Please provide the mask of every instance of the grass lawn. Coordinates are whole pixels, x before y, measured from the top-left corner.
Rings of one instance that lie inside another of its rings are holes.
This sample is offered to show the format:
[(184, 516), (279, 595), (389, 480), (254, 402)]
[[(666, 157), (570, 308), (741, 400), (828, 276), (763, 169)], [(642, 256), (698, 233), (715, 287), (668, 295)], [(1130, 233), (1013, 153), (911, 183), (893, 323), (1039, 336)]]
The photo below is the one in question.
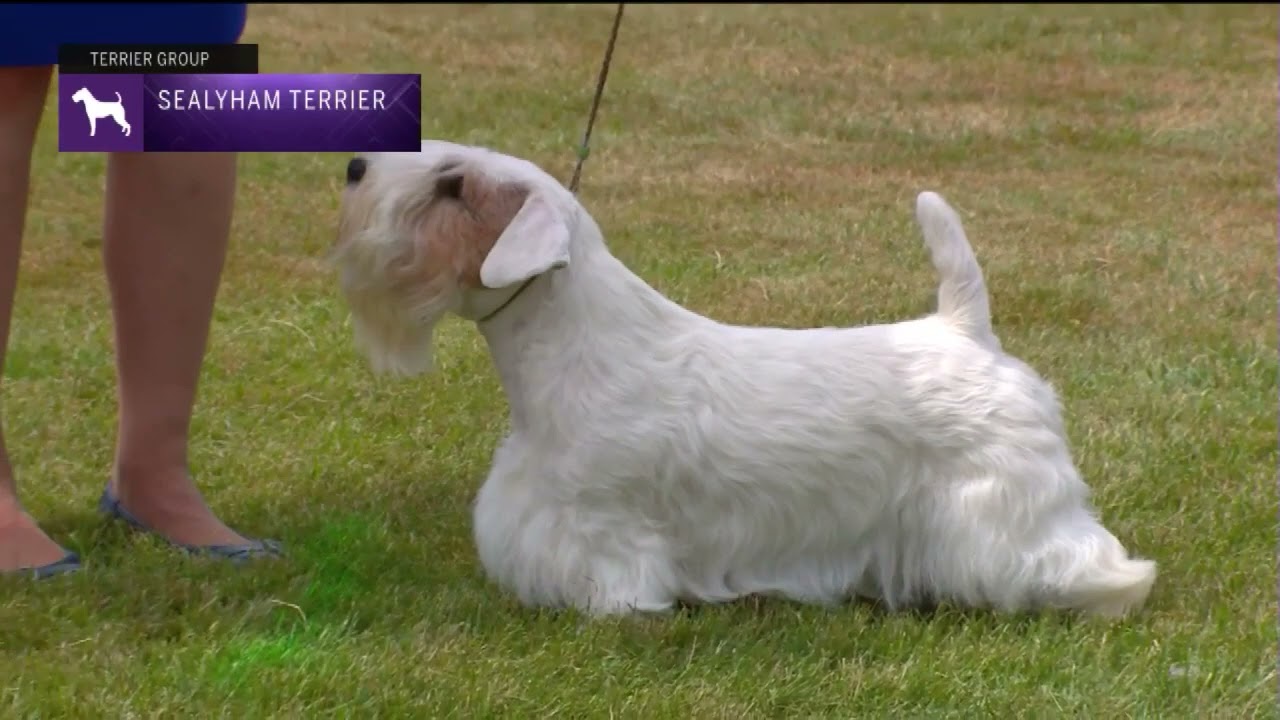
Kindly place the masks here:
[[(440, 327), (437, 374), (407, 381), (373, 377), (352, 347), (350, 322), (323, 257), (331, 244), (345, 155), (244, 155), (237, 223), (196, 419), (192, 466), (211, 503), (238, 529), (284, 540), (289, 559), (239, 570), (183, 557), (98, 519), (93, 509), (110, 464), (115, 410), (110, 320), (99, 252), (104, 157), (56, 153), (56, 103), (48, 104), (4, 394), (4, 424), (26, 503), (54, 536), (87, 557), (88, 571), (47, 583), (0, 582), (0, 717), (601, 717), (676, 718), (1273, 717), (1276, 697), (1276, 315), (1277, 9), (1273, 6), (629, 6), (581, 193), (620, 258), (675, 301), (726, 322), (791, 326), (846, 325), (907, 319), (928, 309), (936, 281), (911, 215), (916, 192), (934, 188), (960, 209), (990, 286), (997, 331), (1006, 347), (1050, 378), (1062, 395), (1074, 450), (1107, 525), (1135, 552), (1158, 560), (1161, 572), (1148, 609), (1122, 624), (962, 613), (886, 615), (861, 603), (834, 612), (773, 601), (697, 609), (666, 618), (588, 622), (578, 615), (525, 612), (481, 578), (471, 542), (469, 507), (505, 425), (505, 403), (478, 333), (457, 320)], [(614, 9), (610, 6), (289, 6), (253, 6), (245, 41), (260, 43), (264, 72), (423, 72), (425, 135), (494, 146), (569, 177)]]

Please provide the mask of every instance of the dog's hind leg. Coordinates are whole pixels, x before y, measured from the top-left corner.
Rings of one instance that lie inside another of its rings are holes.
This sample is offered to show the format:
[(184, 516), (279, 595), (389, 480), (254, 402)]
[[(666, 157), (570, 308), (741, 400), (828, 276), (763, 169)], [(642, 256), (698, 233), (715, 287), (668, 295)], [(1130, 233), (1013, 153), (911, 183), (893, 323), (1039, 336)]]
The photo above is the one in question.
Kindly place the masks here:
[(1001, 477), (973, 478), (934, 490), (933, 502), (927, 502), (920, 522), (931, 543), (928, 551), (918, 556), (911, 572), (940, 597), (971, 607), (990, 607), (1007, 612), (1034, 611), (1050, 608), (1081, 611), (1098, 616), (1119, 617), (1143, 605), (1157, 574), (1153, 561), (1131, 559), (1119, 541), (1097, 521), (1087, 506), (1087, 489), (1072, 472), (1061, 477), (1030, 481)]
[(1140, 608), (1147, 600), (1157, 575), (1156, 563), (1150, 560), (1132, 558), (1116, 537), (1104, 527), (1093, 515), (1081, 508), (1076, 508), (1047, 520), (1046, 529), (1032, 554), (1036, 561), (1033, 573), (1046, 588), (1040, 600), (1044, 606), (1081, 611), (1093, 615), (1109, 618), (1123, 617)]

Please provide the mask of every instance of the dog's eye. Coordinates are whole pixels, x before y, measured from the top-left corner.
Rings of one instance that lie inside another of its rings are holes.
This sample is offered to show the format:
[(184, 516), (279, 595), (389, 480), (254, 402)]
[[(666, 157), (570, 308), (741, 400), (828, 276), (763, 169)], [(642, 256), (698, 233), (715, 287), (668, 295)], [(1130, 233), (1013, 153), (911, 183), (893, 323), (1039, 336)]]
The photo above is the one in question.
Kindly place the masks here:
[(358, 183), (363, 177), (367, 170), (367, 160), (356, 156), (349, 161), (346, 171), (346, 180), (349, 185)]
[(460, 199), (462, 191), (464, 177), (460, 174), (450, 174), (439, 178), (436, 182), (435, 193), (437, 197), (446, 197), (454, 199)]

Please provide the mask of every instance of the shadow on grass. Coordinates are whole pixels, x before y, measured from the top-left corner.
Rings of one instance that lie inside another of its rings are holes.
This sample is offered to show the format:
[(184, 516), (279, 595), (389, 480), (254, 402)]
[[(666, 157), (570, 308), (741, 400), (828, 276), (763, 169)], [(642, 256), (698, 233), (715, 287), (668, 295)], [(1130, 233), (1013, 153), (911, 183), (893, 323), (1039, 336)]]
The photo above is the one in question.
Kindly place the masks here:
[[(950, 625), (991, 622), (996, 617), (1003, 631), (1015, 630), (1028, 631), (1052, 623), (1069, 630), (1081, 619), (1072, 613), (1058, 612), (1005, 614), (993, 611), (960, 607), (948, 603), (928, 602), (916, 606), (893, 609), (880, 601), (861, 597), (855, 597), (825, 610), (833, 614), (852, 613), (858, 614), (868, 628), (906, 621), (929, 624)], [(759, 618), (771, 618), (787, 612), (808, 612), (814, 607), (784, 598), (752, 595), (720, 606), (680, 602), (678, 612), (692, 618), (722, 608), (731, 608), (736, 612)]]

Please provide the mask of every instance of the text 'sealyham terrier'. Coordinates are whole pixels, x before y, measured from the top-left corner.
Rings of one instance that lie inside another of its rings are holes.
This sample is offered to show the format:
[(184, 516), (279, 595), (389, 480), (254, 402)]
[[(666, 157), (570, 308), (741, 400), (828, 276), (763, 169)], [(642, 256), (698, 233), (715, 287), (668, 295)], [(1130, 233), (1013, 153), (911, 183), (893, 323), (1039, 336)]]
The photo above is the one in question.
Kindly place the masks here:
[(489, 577), (528, 606), (575, 607), (593, 614), (667, 610), (678, 602), (722, 602), (757, 593), (828, 605), (859, 595), (898, 608), (941, 602), (1012, 612), (1056, 607), (1116, 618), (1143, 605), (1157, 575), (1154, 561), (1135, 559), (1098, 520), (1069, 451), (1056, 392), (1031, 367), (1003, 352), (991, 329), (987, 290), (957, 213), (936, 193), (919, 194), (915, 213), (939, 277), (937, 313), (913, 321), (853, 328), (788, 329), (726, 325), (686, 310), (655, 291), (610, 254), (596, 221), (557, 180), (527, 161), (477, 147), (424, 140), (420, 153), (361, 154), (350, 162), (334, 256), (359, 342), (377, 370), (413, 374), (431, 368), (433, 328), (448, 312), (475, 322), (486, 340), (510, 406), (510, 433), (501, 443), (474, 506), (474, 531), (480, 561)]

